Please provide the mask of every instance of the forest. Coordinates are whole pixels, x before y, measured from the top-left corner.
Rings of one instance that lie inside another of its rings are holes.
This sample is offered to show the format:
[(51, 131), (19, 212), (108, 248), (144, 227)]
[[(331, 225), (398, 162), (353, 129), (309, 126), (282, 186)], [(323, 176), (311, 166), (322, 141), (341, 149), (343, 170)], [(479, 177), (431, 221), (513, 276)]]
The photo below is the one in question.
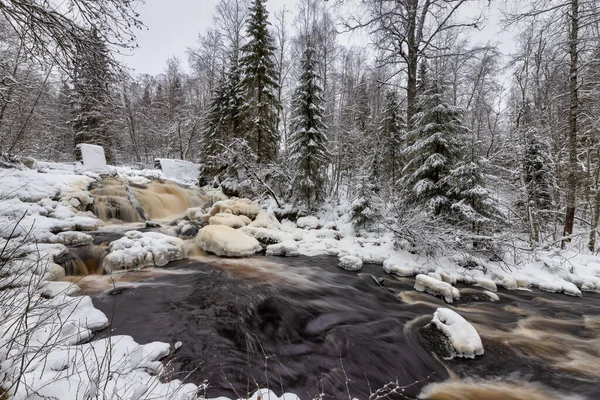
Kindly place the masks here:
[[(221, 186), (225, 192), (253, 198), (271, 198), (279, 207), (309, 212), (331, 203), (349, 204), (356, 230), (388, 230), (417, 251), (434, 252), (448, 244), (493, 256), (497, 245), (540, 247), (566, 246), (572, 242), (595, 253), (600, 210), (600, 152), (598, 114), (600, 91), (600, 22), (596, 0), (506, 2), (491, 4), (460, 0), (339, 1), (303, 0), (269, 14), (265, 0), (221, 0), (214, 11), (213, 26), (198, 34), (197, 45), (187, 50), (187, 59), (169, 58), (162, 74), (136, 74), (114, 56), (135, 47), (135, 33), (144, 26), (135, 1), (97, 0), (69, 0), (58, 5), (45, 1), (2, 0), (0, 8), (0, 152), (62, 162), (74, 161), (76, 143), (102, 144), (110, 164), (152, 169), (155, 158), (176, 158), (201, 164), (200, 185)], [(501, 11), (498, 24), (515, 35), (514, 51), (504, 54), (493, 40), (481, 43), (477, 33), (488, 23), (492, 8)], [(366, 43), (352, 44), (353, 32), (362, 35)]]

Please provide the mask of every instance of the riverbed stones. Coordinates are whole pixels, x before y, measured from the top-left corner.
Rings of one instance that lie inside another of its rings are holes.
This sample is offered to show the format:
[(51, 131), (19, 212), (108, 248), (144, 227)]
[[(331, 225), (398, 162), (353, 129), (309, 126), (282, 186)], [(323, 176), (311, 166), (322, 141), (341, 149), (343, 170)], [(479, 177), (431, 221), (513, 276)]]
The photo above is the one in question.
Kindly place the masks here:
[(197, 245), (205, 251), (224, 257), (249, 257), (262, 250), (261, 244), (253, 237), (243, 232), (224, 225), (209, 225), (202, 228), (199, 232), (196, 238)]

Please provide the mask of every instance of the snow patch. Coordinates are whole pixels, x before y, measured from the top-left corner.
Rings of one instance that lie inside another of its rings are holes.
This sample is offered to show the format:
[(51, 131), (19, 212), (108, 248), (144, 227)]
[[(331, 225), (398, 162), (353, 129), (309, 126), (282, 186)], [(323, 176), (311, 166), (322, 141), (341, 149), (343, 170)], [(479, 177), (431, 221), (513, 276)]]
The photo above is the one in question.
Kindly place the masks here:
[(100, 174), (105, 174), (109, 173), (104, 150), (102, 146), (89, 144), (79, 144), (75, 147), (80, 151), (83, 170), (87, 171), (91, 171)]
[(266, 249), (266, 256), (298, 256), (300, 255), (297, 243), (293, 241), (285, 241), (276, 244), (268, 245)]
[(162, 159), (155, 159), (155, 165), (158, 164), (163, 172), (163, 177), (167, 179), (186, 184), (190, 184), (194, 185), (198, 183), (199, 169), (199, 165), (189, 161), (173, 159)]
[(357, 271), (362, 269), (363, 263), (361, 259), (355, 256), (350, 255), (346, 255), (339, 258), (339, 262), (338, 266), (344, 269), (351, 271)]
[(296, 221), (296, 225), (300, 228), (305, 229), (315, 229), (322, 225), (321, 224), (320, 220), (316, 217), (312, 216), (304, 216), (306, 217), (301, 217)]

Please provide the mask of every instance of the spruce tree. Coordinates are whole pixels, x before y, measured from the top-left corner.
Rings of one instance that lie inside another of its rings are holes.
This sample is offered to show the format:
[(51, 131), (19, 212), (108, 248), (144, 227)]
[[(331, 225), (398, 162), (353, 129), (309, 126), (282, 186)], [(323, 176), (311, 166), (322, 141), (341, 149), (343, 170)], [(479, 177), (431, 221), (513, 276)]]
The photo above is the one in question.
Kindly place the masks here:
[(242, 83), (246, 92), (246, 101), (244, 113), (246, 133), (246, 140), (257, 156), (259, 164), (271, 162), (275, 160), (278, 152), (280, 137), (277, 127), (277, 111), (280, 106), (275, 95), (277, 87), (277, 72), (275, 67), (274, 58), (275, 47), (273, 38), (268, 29), (268, 13), (265, 6), (266, 0), (254, 0), (247, 21), (247, 31), (248, 41), (242, 48), (241, 66), (243, 71), (243, 78)]
[(381, 166), (382, 178), (393, 187), (399, 177), (399, 173), (403, 165), (403, 158), (402, 151), (403, 137), (405, 133), (405, 122), (402, 116), (402, 112), (396, 91), (388, 91), (386, 94), (382, 112), (381, 121), (378, 132), (378, 144), (381, 150)]
[(113, 163), (112, 151), (112, 135), (108, 128), (109, 92), (109, 86), (113, 79), (108, 61), (108, 50), (106, 44), (99, 39), (98, 35), (92, 35), (95, 39), (93, 45), (97, 51), (81, 51), (74, 63), (72, 100), (74, 117), (71, 122), (75, 132), (74, 141), (75, 146), (85, 143), (96, 144), (104, 148), (107, 163)]
[(412, 122), (414, 128), (407, 134), (407, 142), (409, 146), (402, 152), (407, 160), (400, 183), (406, 194), (406, 201), (410, 204), (422, 204), (434, 215), (449, 211), (453, 201), (449, 196), (452, 188), (449, 179), (450, 173), (457, 165), (460, 160), (460, 137), (465, 134), (466, 130), (461, 121), (462, 110), (449, 104), (444, 100), (442, 86), (434, 81), (419, 97), (417, 103), (417, 111)]
[(203, 128), (200, 143), (201, 150), (199, 163), (202, 165), (200, 172), (199, 183), (202, 185), (212, 182), (218, 172), (220, 166), (218, 162), (218, 157), (225, 134), (224, 124), (225, 118), (225, 109), (223, 105), (226, 99), (224, 84), (221, 79), (213, 93), (203, 123)]
[(326, 133), (327, 127), (323, 121), (324, 108), (322, 96), (323, 92), (318, 74), (318, 67), (313, 49), (309, 47), (304, 51), (301, 67), (300, 81), (294, 95), (289, 148), (289, 158), (294, 175), (292, 185), (294, 196), (301, 202), (310, 207), (323, 200), (325, 186), (327, 167), (331, 157), (326, 147), (327, 139)]
[(244, 105), (246, 100), (244, 90), (242, 83), (242, 73), (238, 58), (238, 50), (234, 48), (230, 61), (229, 69), (226, 75), (224, 91), (224, 101), (223, 105), (225, 109), (224, 112), (224, 139), (230, 140), (233, 139), (243, 138), (244, 124)]
[(356, 231), (360, 231), (360, 229), (371, 229), (381, 217), (380, 206), (380, 190), (378, 186), (380, 182), (381, 164), (379, 152), (375, 152), (368, 157), (366, 164), (357, 178), (356, 195), (351, 207), (351, 219), (353, 226)]

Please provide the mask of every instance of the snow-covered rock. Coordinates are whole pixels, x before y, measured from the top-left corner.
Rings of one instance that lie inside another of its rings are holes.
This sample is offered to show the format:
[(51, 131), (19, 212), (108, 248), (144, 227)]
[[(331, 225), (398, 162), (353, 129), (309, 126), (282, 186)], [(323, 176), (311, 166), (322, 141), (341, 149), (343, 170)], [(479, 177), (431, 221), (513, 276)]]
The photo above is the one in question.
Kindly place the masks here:
[(102, 146), (90, 144), (77, 144), (76, 149), (81, 153), (81, 160), (84, 171), (91, 171), (96, 173), (103, 174), (109, 173), (104, 150)]
[(474, 278), (476, 283), (476, 285), (480, 286), (489, 291), (495, 292), (497, 291), (497, 287), (493, 280), (484, 277), (480, 277), (478, 276)]
[(162, 159), (155, 159), (155, 165), (159, 166), (163, 173), (164, 178), (178, 182), (188, 184), (198, 184), (199, 169), (199, 165), (189, 161), (174, 159)]
[(282, 226), (281, 224), (274, 215), (275, 214), (265, 211), (260, 211), (252, 222), (248, 224), (248, 226), (258, 228), (264, 228), (276, 230), (282, 230)]
[(306, 217), (301, 217), (296, 221), (296, 225), (300, 228), (305, 229), (315, 229), (321, 226), (321, 222), (320, 221), (317, 217), (313, 216), (304, 216)]
[(68, 231), (64, 232), (57, 233), (58, 240), (57, 242), (65, 245), (66, 246), (72, 247), (88, 245), (93, 243), (93, 237), (89, 235), (82, 232), (72, 231)]
[(113, 241), (109, 246), (109, 254), (103, 259), (103, 267), (108, 273), (119, 270), (137, 269), (147, 266), (163, 266), (171, 261), (183, 259), (185, 255), (185, 250), (184, 241), (178, 238), (155, 232), (149, 232), (129, 231), (120, 239)]
[(76, 293), (80, 290), (80, 286), (70, 282), (59, 281), (55, 282), (44, 282), (41, 287), (41, 294), (49, 297), (53, 298), (61, 294), (70, 295)]
[(499, 296), (496, 293), (486, 290), (484, 292), (490, 299), (490, 300), (494, 301), (498, 301), (500, 300)]
[(259, 228), (251, 226), (247, 226), (240, 229), (244, 232), (252, 236), (259, 241), (262, 245), (268, 245), (275, 244), (288, 241), (293, 241), (293, 237), (287, 233), (278, 230), (266, 228)]
[(519, 288), (519, 286), (516, 278), (507, 274), (500, 273), (496, 273), (494, 274), (493, 275), (493, 280), (494, 282), (497, 286), (501, 286), (508, 290), (515, 290)]
[(250, 221), (250, 219), (244, 215), (236, 215), (229, 213), (217, 213), (216, 215), (209, 217), (208, 222), (211, 225), (221, 225), (228, 226), (235, 229), (241, 228), (246, 226)]
[(261, 210), (259, 205), (249, 199), (243, 198), (242, 199), (236, 198), (231, 198), (226, 200), (218, 201), (212, 206), (208, 213), (213, 216), (219, 213), (230, 213), (236, 215), (243, 215), (253, 220), (258, 215)]
[(418, 269), (411, 265), (407, 265), (406, 262), (391, 257), (385, 259), (383, 263), (383, 269), (389, 274), (393, 274), (404, 277), (409, 277), (414, 276), (419, 273), (419, 269)]
[[(483, 345), (480, 337), (477, 331), (472, 325), (456, 312), (447, 308), (438, 308), (434, 314), (429, 328), (434, 326), (448, 339), (447, 348), (448, 352), (440, 355), (446, 359), (451, 359), (455, 357), (473, 358), (484, 353)], [(445, 338), (439, 337), (440, 341), (443, 342)], [(440, 343), (438, 343), (438, 352), (439, 348)]]
[(339, 258), (339, 262), (338, 266), (341, 268), (351, 271), (357, 271), (362, 269), (363, 263), (361, 259), (355, 256), (350, 255), (346, 255)]
[(293, 240), (291, 241), (284, 241), (280, 243), (268, 245), (266, 249), (266, 256), (299, 256), (300, 254), (298, 248), (298, 244)]
[(415, 290), (422, 292), (426, 292), (433, 295), (443, 297), (447, 303), (451, 303), (455, 300), (460, 299), (460, 294), (459, 290), (448, 283), (439, 280), (423, 274), (416, 275), (415, 286)]
[(205, 251), (221, 256), (230, 257), (248, 257), (262, 250), (260, 243), (253, 237), (243, 232), (224, 225), (209, 225), (202, 228), (199, 232), (196, 238), (197, 245)]
[(189, 208), (186, 210), (186, 214), (187, 218), (191, 221), (198, 221), (201, 219), (202, 215), (206, 214), (206, 212), (204, 208), (200, 207), (192, 207), (194, 208)]

